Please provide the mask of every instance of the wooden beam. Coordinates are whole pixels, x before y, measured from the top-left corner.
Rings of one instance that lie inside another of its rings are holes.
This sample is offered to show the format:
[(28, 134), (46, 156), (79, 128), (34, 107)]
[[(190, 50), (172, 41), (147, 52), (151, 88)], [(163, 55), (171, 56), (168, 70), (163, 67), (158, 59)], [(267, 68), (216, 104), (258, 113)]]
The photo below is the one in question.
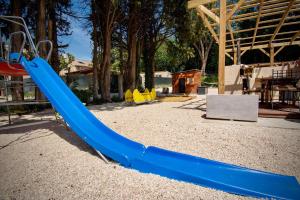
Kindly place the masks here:
[[(291, 45), (290, 42), (281, 42), (279, 43), (272, 43), (273, 48), (274, 47), (289, 46)], [(269, 48), (270, 44), (264, 44), (260, 45), (256, 45), (251, 49), (267, 48)], [(241, 47), (241, 50), (250, 50), (251, 48), (251, 46), (247, 46), (245, 47)], [(300, 45), (300, 41), (295, 41), (291, 44), (294, 45)], [(232, 48), (228, 48), (230, 49), (226, 49), (226, 52), (233, 52)]]
[(225, 72), (225, 53), (226, 35), (226, 0), (221, 0), (220, 3), (220, 28), (219, 45), (219, 49), (218, 76), (218, 93), (220, 94), (224, 94), (225, 90), (225, 86), (224, 84), (225, 76), (224, 78)]
[[(243, 29), (235, 31), (233, 31), (234, 35), (236, 33), (239, 33), (251, 31), (255, 30), (255, 28), (250, 28), (246, 29)], [(297, 21), (289, 22), (284, 23), (282, 26), (288, 26), (293, 25), (300, 24), (300, 20)], [(277, 24), (273, 25), (260, 26), (258, 27), (259, 31), (261, 29), (265, 29), (275, 27), (277, 27)], [(225, 33), (228, 34), (230, 34), (230, 32)]]
[[(286, 6), (282, 7), (278, 7), (267, 9), (264, 7), (263, 11), (262, 9), (261, 12), (263, 14), (273, 14), (271, 15), (275, 14), (280, 11), (282, 13), (284, 13)], [(232, 20), (236, 20), (241, 18), (252, 17), (256, 18), (256, 17), (259, 13), (259, 11), (249, 11), (243, 14), (240, 14), (233, 17), (232, 16)], [(296, 8), (296, 4), (295, 6), (292, 7)], [(257, 10), (256, 8), (255, 10)]]
[(233, 64), (236, 65), (237, 63), (237, 51), (235, 49), (234, 51)]
[(268, 52), (261, 48), (258, 49), (263, 52), (263, 53), (269, 57), (270, 57), (270, 54)]
[(240, 1), (236, 4), (235, 5), (233, 9), (228, 13), (226, 17), (226, 21), (228, 21), (234, 14), (241, 6), (244, 2), (246, 0), (238, 0)]
[(234, 58), (227, 52), (225, 52), (225, 55), (231, 59), (233, 62), (234, 60)]
[(274, 39), (284, 23), (285, 20), (287, 16), (295, 1), (296, 0), (290, 0), (290, 2), (281, 19), (274, 32), (273, 35), (270, 40), (270, 45)]
[[(269, 40), (263, 40), (261, 41), (256, 41), (255, 44), (257, 45), (268, 44), (269, 42)], [(290, 40), (290, 38), (283, 38), (279, 39), (273, 40), (273, 42), (280, 42), (284, 41), (286, 42)], [(241, 46), (245, 47), (246, 46), (250, 46), (251, 49), (251, 46), (252, 42), (248, 42), (246, 43), (241, 43)], [(226, 45), (226, 48), (232, 47), (231, 43), (230, 45)]]
[(237, 64), (240, 65), (241, 63), (241, 55), (240, 42), (240, 38), (238, 38), (236, 48), (233, 50), (236, 50), (237, 54)]
[[(276, 35), (283, 35), (296, 33), (299, 31), (289, 31), (285, 32), (280, 32)], [(257, 35), (256, 38), (267, 37), (274, 35), (272, 34), (265, 34), (261, 35)], [(251, 35), (250, 37), (245, 37), (239, 39), (241, 40), (249, 40), (253, 38)], [(227, 42), (232, 42), (229, 40), (227, 40)], [(238, 39), (235, 39), (236, 42)]]
[(211, 18), (212, 19), (218, 24), (220, 23), (220, 18), (215, 14), (205, 7), (206, 6), (201, 5), (195, 9), (197, 9), (197, 11), (201, 11)]
[(201, 17), (203, 21), (205, 26), (206, 26), (212, 35), (216, 42), (217, 43), (219, 43), (219, 41), (218, 37), (213, 28), (212, 28), (210, 23), (202, 11), (200, 10), (201, 11), (197, 12), (198, 16), (199, 16)]
[(188, 9), (190, 9), (198, 7), (198, 6), (203, 4), (212, 3), (216, 1), (217, 0), (192, 0), (188, 1)]
[(270, 61), (270, 66), (273, 66), (274, 64), (274, 48), (272, 45), (270, 48), (270, 57), (269, 55)]
[(245, 52), (246, 54), (247, 50), (243, 50), (243, 51), (240, 56), (242, 56)]
[(300, 36), (300, 31), (298, 31), (291, 39), (290, 44), (292, 44), (296, 39), (296, 38)]
[(257, 32), (260, 20), (261, 13), (263, 6), (264, 0), (260, 0), (259, 10), (258, 15), (256, 20), (256, 24), (253, 36), (251, 48), (255, 45), (254, 44), (256, 37)]
[(281, 46), (274, 54), (274, 57), (282, 50), (285, 46)]
[[(257, 0), (253, 0), (251, 1), (247, 1), (247, 3), (239, 7), (240, 10), (245, 9), (256, 7), (259, 3), (258, 4)], [(268, 0), (265, 5), (272, 5), (277, 4), (282, 2), (282, 0)], [(234, 3), (232, 4), (231, 4), (227, 6), (227, 10), (231, 10), (230, 11), (237, 5)], [(220, 9), (216, 7), (211, 9), (214, 12), (218, 12), (219, 10)]]
[[(279, 23), (280, 19), (280, 18), (277, 19), (263, 20), (260, 21), (260, 24), (264, 24), (273, 23), (278, 21)], [(290, 20), (291, 19), (295, 20), (299, 18), (300, 18), (300, 15), (296, 16), (292, 16), (286, 17), (286, 21)]]
[[(256, 12), (252, 13), (253, 15), (245, 17), (242, 17), (238, 16), (234, 18), (230, 19), (230, 21), (234, 21), (235, 22), (239, 21), (243, 21), (251, 19), (256, 18), (257, 14), (256, 16)], [(272, 16), (279, 14), (284, 13), (284, 10), (279, 9), (279, 10), (272, 12), (262, 12), (261, 17)], [(300, 10), (300, 8), (298, 7), (296, 7), (290, 10), (293, 12), (296, 12)]]
[(234, 38), (233, 30), (232, 29), (231, 24), (229, 21), (227, 24), (228, 29), (230, 33), (231, 40), (233, 48), (235, 47)]

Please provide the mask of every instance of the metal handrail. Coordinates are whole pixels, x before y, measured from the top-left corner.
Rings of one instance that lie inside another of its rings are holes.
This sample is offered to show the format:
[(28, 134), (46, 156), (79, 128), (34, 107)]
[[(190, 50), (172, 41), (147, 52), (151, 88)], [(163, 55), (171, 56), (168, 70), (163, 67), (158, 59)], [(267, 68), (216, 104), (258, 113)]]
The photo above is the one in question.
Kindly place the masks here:
[[(14, 32), (9, 35), (9, 42), (8, 55), (10, 54), (12, 46), (12, 37), (18, 34), (21, 34), (23, 36), (23, 40), (20, 50), (19, 55), (17, 61), (18, 62), (20, 61), (24, 47), (25, 47), (26, 40), (26, 36), (24, 32), (22, 31), (16, 31), (18, 32)], [(10, 61), (9, 55), (7, 59), (9, 65), (9, 59)]]
[(49, 60), (52, 53), (53, 47), (53, 43), (49, 40), (42, 40), (38, 42), (36, 46), (37, 51), (40, 52), (38, 51), (40, 44), (44, 43), (48, 43), (50, 46), (50, 48), (46, 58), (47, 62)]
[[(36, 57), (39, 57), (38, 53), (31, 36), (28, 28), (26, 24), (24, 19), (22, 17), (14, 16), (1, 16), (0, 14), (0, 19), (16, 24), (17, 24), (23, 27), (25, 31), (27, 37), (29, 41), (30, 46), (33, 52)], [(23, 23), (21, 23), (17, 21), (14, 20), (19, 20)]]

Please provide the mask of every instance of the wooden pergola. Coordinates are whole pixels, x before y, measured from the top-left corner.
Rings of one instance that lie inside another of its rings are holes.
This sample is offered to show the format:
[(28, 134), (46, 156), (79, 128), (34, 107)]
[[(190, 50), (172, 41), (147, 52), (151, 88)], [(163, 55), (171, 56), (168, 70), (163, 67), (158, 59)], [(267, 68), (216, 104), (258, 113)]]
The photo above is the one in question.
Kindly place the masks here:
[[(190, 0), (188, 3), (188, 9), (196, 9), (198, 15), (210, 32), (215, 41), (219, 44), (219, 58), (218, 75), (219, 83), (218, 88), (219, 94), (224, 94), (225, 89), (224, 82), (225, 55), (232, 59), (234, 64), (237, 64), (237, 61), (247, 50), (258, 49), (270, 58), (270, 66), (274, 66), (274, 57), (285, 47), (291, 45), (300, 45), (300, 0), (240, 0), (235, 4), (227, 4), (226, 0)], [(237, 28), (246, 23), (253, 24), (253, 27), (249, 28)], [(239, 45), (241, 53), (237, 56), (237, 45)]]

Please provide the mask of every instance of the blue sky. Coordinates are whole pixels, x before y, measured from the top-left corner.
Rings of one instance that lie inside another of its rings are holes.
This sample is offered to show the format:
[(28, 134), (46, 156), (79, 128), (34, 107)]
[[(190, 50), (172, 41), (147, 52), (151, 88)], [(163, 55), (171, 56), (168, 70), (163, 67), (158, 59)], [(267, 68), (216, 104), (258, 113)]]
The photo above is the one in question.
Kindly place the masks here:
[(78, 20), (73, 20), (71, 24), (72, 35), (62, 38), (62, 42), (65, 43), (69, 44), (69, 47), (65, 49), (65, 52), (74, 55), (76, 59), (91, 60), (92, 54), (91, 55), (92, 49), (90, 37), (91, 36), (87, 33), (88, 32), (81, 27), (80, 26), (80, 22), (76, 21)]
[[(81, 27), (83, 22), (82, 22), (73, 18), (70, 18), (72, 35), (64, 37), (59, 38), (62, 43), (65, 44), (69, 44), (68, 48), (64, 49), (65, 52), (74, 55), (76, 59), (89, 60), (93, 59), (92, 58), (92, 47), (89, 33)], [(82, 8), (82, 3), (81, 5), (80, 0), (74, 0), (72, 1), (73, 5), (73, 11), (75, 11), (75, 15), (81, 16), (80, 15), (85, 15), (85, 12), (89, 12), (89, 8), (85, 7), (86, 8)]]

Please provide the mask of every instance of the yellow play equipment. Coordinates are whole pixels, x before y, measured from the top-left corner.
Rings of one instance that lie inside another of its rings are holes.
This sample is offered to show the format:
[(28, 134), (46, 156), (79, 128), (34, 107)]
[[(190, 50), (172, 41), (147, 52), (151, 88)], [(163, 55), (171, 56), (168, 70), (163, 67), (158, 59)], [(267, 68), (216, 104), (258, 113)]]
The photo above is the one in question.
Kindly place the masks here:
[(134, 103), (138, 104), (145, 103), (153, 102), (156, 98), (156, 93), (155, 88), (152, 88), (151, 92), (146, 88), (144, 92), (142, 93), (139, 92), (138, 89), (134, 89), (133, 94), (129, 88), (125, 93), (125, 102)]
[(128, 89), (125, 93), (125, 102), (133, 102), (133, 95), (131, 91), (131, 90)]

